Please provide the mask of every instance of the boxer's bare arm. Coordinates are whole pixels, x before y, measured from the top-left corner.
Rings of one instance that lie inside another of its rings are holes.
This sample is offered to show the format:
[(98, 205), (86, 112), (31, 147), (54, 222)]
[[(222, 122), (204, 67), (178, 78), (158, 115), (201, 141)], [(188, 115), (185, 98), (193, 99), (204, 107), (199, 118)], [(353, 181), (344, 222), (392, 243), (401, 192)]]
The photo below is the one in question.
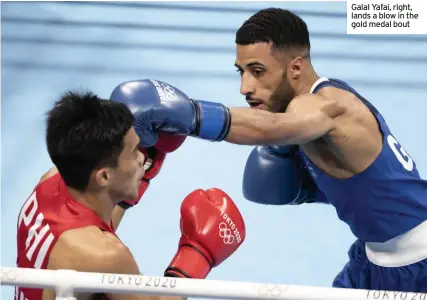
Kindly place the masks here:
[[(91, 226), (83, 228), (70, 230), (62, 234), (53, 248), (49, 258), (47, 269), (70, 269), (85, 272), (92, 272), (139, 275), (139, 269), (132, 254), (128, 248), (111, 233), (105, 232), (94, 226)], [(180, 300), (183, 298), (175, 297), (165, 297), (142, 295), (112, 294), (106, 294), (110, 300)], [(55, 296), (54, 292), (45, 289), (42, 300), (54, 300)], [(89, 299), (90, 294), (77, 294), (78, 299)]]
[(227, 136), (226, 141), (236, 144), (252, 145), (273, 144), (279, 145), (292, 144), (303, 144), (319, 138), (327, 134), (335, 129), (335, 119), (346, 112), (346, 108), (340, 105), (338, 101), (325, 99), (321, 96), (310, 94), (306, 94), (297, 97), (290, 103), (285, 113), (275, 113), (249, 108), (231, 108), (231, 126), (229, 134)]
[(118, 205), (116, 205), (113, 210), (111, 219), (113, 226), (114, 230), (116, 231), (121, 221), (125, 214), (126, 210), (121, 207)]

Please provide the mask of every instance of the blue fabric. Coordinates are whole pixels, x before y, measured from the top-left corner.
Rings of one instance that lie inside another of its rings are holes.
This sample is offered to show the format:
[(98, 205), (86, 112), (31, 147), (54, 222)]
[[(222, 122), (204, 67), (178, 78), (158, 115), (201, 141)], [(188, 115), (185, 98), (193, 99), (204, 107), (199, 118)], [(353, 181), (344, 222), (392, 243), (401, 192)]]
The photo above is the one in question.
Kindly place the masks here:
[(363, 102), (377, 120), (379, 127), (383, 136), (383, 145), (382, 150), (370, 166), (363, 171), (347, 179), (335, 178), (316, 166), (304, 153), (300, 148), (301, 156), (319, 190), (323, 192), (329, 203), (335, 207), (338, 217), (347, 224), (352, 232), (357, 238), (366, 242), (384, 242), (408, 231), (427, 220), (427, 181), (421, 178), (415, 163), (411, 157), (397, 141), (383, 117), (375, 107), (346, 83), (337, 79), (329, 79), (318, 84), (313, 93), (324, 87), (333, 87), (351, 92)]
[(399, 267), (381, 267), (370, 262), (366, 255), (364, 242), (357, 240), (348, 251), (349, 261), (335, 279), (333, 283), (333, 287), (342, 288), (364, 289), (409, 292), (427, 292), (427, 259), (421, 261), (410, 265)]

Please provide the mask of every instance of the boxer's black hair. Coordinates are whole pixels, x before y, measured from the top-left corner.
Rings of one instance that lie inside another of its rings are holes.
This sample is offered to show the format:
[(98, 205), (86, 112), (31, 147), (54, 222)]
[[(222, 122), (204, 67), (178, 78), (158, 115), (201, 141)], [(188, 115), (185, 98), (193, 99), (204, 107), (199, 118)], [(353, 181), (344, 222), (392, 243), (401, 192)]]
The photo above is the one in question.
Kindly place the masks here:
[(124, 137), (134, 123), (134, 117), (127, 107), (123, 104), (101, 99), (97, 96), (90, 92), (80, 92), (66, 91), (47, 114), (46, 140), (49, 156), (61, 175), (66, 185), (81, 191), (86, 190), (91, 173), (97, 168), (108, 166), (113, 168), (117, 166), (119, 156), (124, 146)]
[(277, 8), (268, 8), (259, 11), (248, 19), (243, 24), (237, 31), (235, 41), (239, 45), (248, 45), (261, 42), (271, 42), (274, 50), (301, 49), (310, 50), (309, 32), (306, 24), (299, 16), (288, 10)]

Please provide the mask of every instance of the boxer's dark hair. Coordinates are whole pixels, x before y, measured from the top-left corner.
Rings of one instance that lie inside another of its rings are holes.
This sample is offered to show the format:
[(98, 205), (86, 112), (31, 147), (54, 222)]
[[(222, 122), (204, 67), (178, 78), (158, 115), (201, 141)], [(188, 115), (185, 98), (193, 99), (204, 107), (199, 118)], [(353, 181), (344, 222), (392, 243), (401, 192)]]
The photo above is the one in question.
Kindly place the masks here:
[(119, 156), (124, 146), (124, 137), (134, 123), (134, 117), (127, 107), (123, 104), (102, 99), (90, 92), (80, 92), (66, 91), (47, 114), (46, 142), (49, 155), (62, 177), (66, 185), (81, 191), (86, 190), (91, 173), (97, 168), (108, 166), (117, 168)]
[(237, 31), (235, 40), (236, 44), (243, 45), (248, 45), (261, 42), (271, 42), (274, 50), (285, 50), (295, 48), (308, 50), (307, 54), (309, 53), (310, 47), (309, 32), (306, 24), (300, 17), (288, 10), (277, 8), (268, 8), (259, 11), (248, 19), (243, 24)]

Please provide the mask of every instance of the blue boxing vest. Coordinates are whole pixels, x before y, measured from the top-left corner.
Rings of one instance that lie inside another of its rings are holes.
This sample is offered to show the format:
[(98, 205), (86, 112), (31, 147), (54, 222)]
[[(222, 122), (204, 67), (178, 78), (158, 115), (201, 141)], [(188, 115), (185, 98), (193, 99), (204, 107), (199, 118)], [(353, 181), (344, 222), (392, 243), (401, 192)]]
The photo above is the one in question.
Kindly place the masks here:
[(314, 94), (323, 87), (329, 86), (345, 90), (354, 94), (368, 107), (378, 121), (383, 137), (383, 147), (379, 155), (366, 170), (348, 179), (337, 179), (327, 174), (315, 166), (305, 154), (300, 150), (301, 156), (319, 189), (325, 194), (329, 203), (335, 207), (339, 218), (347, 224), (356, 237), (365, 242), (384, 242), (408, 231), (427, 220), (427, 181), (421, 179), (415, 163), (393, 135), (387, 125), (384, 119), (376, 108), (346, 83), (336, 79), (327, 79), (323, 78), (318, 80), (311, 90)]

